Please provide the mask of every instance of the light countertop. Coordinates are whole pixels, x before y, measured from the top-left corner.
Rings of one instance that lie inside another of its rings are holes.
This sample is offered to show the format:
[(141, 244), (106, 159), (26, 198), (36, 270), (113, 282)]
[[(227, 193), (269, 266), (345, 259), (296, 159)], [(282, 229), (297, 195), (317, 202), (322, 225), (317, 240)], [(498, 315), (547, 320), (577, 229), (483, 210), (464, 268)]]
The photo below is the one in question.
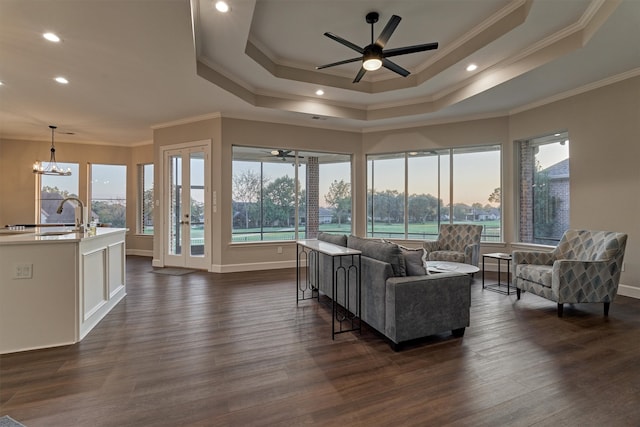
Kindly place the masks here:
[(88, 231), (83, 233), (74, 231), (72, 227), (36, 227), (34, 228), (27, 228), (23, 230), (11, 230), (4, 228), (0, 230), (0, 245), (30, 244), (41, 243), (70, 243), (99, 238), (108, 235), (120, 232), (125, 233), (128, 229), (124, 228), (109, 228), (97, 227), (95, 235), (91, 235)]

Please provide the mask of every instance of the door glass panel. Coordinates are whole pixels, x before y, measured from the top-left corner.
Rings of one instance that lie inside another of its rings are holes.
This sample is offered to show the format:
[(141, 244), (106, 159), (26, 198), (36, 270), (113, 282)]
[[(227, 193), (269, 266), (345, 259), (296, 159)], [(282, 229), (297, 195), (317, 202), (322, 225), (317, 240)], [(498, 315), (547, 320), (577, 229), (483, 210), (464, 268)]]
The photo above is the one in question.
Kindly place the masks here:
[(204, 256), (205, 238), (204, 228), (205, 214), (204, 159), (204, 152), (192, 152), (190, 156), (190, 213), (189, 217), (190, 223), (189, 231), (190, 235), (190, 252), (191, 256)]
[(168, 253), (171, 255), (182, 255), (181, 244), (181, 218), (182, 214), (181, 203), (182, 173), (182, 157), (179, 155), (170, 155), (168, 164), (169, 178), (169, 219), (168, 223), (169, 227), (168, 231), (169, 241)]

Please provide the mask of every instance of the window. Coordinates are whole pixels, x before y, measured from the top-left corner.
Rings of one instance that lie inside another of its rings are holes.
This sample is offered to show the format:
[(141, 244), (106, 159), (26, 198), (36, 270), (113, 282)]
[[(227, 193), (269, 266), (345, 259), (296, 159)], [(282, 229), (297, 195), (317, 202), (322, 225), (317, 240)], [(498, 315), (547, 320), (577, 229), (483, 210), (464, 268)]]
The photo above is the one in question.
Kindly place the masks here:
[(499, 145), (376, 155), (367, 155), (367, 221), (367, 235), (371, 237), (381, 237), (413, 239), (432, 239), (437, 237), (440, 223), (471, 223), (484, 225), (482, 241), (499, 241), (501, 237), (501, 210), (500, 206), (501, 152)]
[(520, 242), (553, 245), (558, 243), (563, 234), (569, 227), (569, 210), (570, 206), (569, 187), (569, 140), (567, 131), (523, 141), (518, 141), (520, 178), (519, 195), (519, 232)]
[(125, 228), (126, 224), (126, 166), (122, 165), (112, 165), (92, 164), (90, 172), (91, 181), (90, 190), (90, 211), (88, 215), (88, 222), (94, 220), (102, 224), (106, 224), (111, 227)]
[(64, 170), (70, 168), (73, 175), (69, 176), (37, 175), (39, 178), (39, 194), (36, 205), (36, 223), (56, 223), (75, 224), (75, 203), (66, 202), (61, 213), (57, 215), (57, 210), (62, 200), (67, 197), (78, 197), (79, 189), (79, 165), (76, 163), (57, 163)]
[(154, 164), (140, 164), (138, 167), (138, 199), (137, 222), (137, 234), (152, 235), (154, 230), (153, 225), (154, 192), (153, 194), (154, 184)]
[(349, 155), (280, 149), (270, 149), (234, 146), (233, 151), (232, 178), (232, 238), (233, 242), (280, 240), (291, 240), (316, 237), (319, 231), (327, 231), (347, 233), (351, 232), (351, 159)]

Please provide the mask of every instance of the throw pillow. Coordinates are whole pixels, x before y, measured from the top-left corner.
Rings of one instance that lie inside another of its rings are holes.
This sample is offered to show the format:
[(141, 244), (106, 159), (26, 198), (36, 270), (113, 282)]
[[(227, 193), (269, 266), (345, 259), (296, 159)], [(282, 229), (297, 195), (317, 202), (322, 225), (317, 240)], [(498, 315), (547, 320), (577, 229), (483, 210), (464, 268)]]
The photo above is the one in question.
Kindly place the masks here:
[(366, 239), (351, 235), (347, 236), (347, 247), (361, 251), (363, 256), (376, 259), (390, 264), (393, 270), (394, 276), (399, 277), (406, 276), (406, 267), (402, 253), (398, 245), (391, 243), (383, 243), (379, 241), (371, 239)]
[(427, 275), (428, 273), (425, 267), (426, 263), (427, 253), (423, 248), (410, 248), (398, 245), (404, 257), (407, 275), (408, 276), (412, 276)]

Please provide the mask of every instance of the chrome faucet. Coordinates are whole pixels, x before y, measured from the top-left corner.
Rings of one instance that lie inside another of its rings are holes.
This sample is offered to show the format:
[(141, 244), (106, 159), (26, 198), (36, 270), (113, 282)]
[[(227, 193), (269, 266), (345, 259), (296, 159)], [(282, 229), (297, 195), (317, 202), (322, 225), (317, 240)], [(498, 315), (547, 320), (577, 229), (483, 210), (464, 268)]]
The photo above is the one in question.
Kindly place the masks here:
[(84, 230), (84, 226), (83, 222), (84, 218), (84, 204), (79, 198), (71, 196), (73, 197), (68, 197), (63, 199), (60, 204), (57, 210), (57, 214), (61, 214), (63, 210), (63, 207), (66, 201), (76, 201), (80, 209), (80, 213), (79, 217), (80, 218), (76, 217), (76, 230), (83, 232)]

